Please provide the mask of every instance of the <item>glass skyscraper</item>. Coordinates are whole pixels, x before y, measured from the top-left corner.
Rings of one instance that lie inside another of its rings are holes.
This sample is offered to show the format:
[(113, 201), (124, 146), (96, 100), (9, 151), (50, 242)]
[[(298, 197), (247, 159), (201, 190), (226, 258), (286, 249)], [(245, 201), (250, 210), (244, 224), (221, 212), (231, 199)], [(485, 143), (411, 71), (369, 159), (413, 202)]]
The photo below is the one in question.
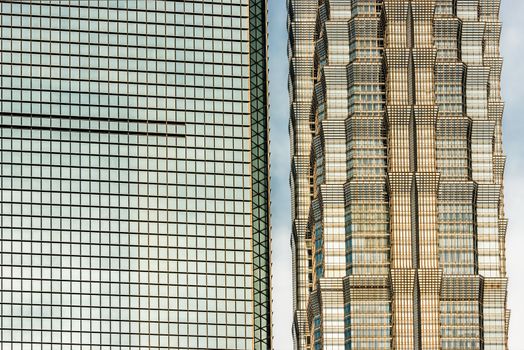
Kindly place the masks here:
[(271, 349), (269, 198), (266, 54), (266, 5), (264, 0), (163, 1), (159, 0), (44, 0), (40, 1), (0, 1), (1, 122), (0, 340), (1, 349)]
[(507, 223), (504, 212), (503, 181), (505, 158), (502, 147), (502, 122), (503, 104), (500, 92), (501, 58), (499, 52), (501, 25), (499, 18), (500, 0), (289, 0), (288, 20), (289, 30), (292, 167), (291, 171), (294, 271), (294, 319), (293, 332), (296, 350), (382, 349), (447, 350), (472, 349), (507, 350), (509, 315), (506, 297), (505, 239)]

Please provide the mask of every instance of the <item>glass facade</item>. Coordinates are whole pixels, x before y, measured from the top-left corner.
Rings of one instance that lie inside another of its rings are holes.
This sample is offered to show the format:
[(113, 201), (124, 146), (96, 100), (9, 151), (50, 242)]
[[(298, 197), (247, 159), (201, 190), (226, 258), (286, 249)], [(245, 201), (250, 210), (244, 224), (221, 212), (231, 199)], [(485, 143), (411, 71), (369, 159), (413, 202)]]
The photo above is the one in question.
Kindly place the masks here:
[(508, 322), (505, 241), (507, 221), (504, 213), (503, 180), (505, 158), (502, 145), (502, 120), (503, 104), (500, 92), (501, 59), (499, 49), (501, 24), (499, 18), (500, 0), (289, 0), (289, 10), (291, 177), (293, 220), (292, 244), (294, 265), (294, 340), (296, 350), (389, 349), (507, 349)]
[(55, 349), (270, 349), (271, 341), (269, 248), (268, 169), (265, 2), (256, 0), (188, 1), (102, 0), (58, 1), (0, 1), (1, 100), (0, 119), (1, 155), (0, 348)]

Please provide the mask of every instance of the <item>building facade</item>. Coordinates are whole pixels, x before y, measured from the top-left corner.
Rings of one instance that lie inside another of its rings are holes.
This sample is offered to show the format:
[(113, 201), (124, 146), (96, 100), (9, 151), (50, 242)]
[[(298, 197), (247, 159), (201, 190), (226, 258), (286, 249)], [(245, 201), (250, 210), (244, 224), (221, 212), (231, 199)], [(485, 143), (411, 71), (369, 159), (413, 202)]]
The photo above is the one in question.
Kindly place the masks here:
[(507, 222), (504, 214), (503, 177), (505, 158), (502, 148), (501, 124), (503, 107), (500, 91), (501, 58), (499, 52), (500, 29), (498, 0), (289, 0), (290, 124), (292, 162), (291, 181), (293, 206), (294, 316), (293, 332), (296, 349), (507, 349), (509, 314), (506, 302), (505, 238)]
[(264, 0), (168, 1), (158, 0), (0, 1), (1, 234), (0, 239), (0, 349), (271, 349), (271, 324), (267, 85), (266, 72), (266, 5)]

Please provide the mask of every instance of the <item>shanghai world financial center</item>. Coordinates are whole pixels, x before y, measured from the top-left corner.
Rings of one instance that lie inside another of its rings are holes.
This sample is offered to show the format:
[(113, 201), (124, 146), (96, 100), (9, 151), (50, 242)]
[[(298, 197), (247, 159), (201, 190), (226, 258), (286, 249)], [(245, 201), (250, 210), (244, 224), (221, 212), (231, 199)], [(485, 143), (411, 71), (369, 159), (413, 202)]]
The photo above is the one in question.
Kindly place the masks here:
[[(0, 349), (282, 349), (273, 340), (271, 299), (282, 297), (281, 285), (271, 286), (266, 0), (0, 0)], [(289, 73), (291, 169), (291, 240), (293, 281), (292, 333), (295, 350), (429, 350), (506, 350), (509, 319), (505, 257), (506, 221), (503, 200), (502, 100), (500, 92), (500, 0), (287, 0)]]
[(266, 349), (270, 347), (270, 293), (269, 254), (265, 2), (257, 0), (187, 1), (86, 0), (50, 1), (0, 1), (1, 49), (1, 165), (1, 349)]

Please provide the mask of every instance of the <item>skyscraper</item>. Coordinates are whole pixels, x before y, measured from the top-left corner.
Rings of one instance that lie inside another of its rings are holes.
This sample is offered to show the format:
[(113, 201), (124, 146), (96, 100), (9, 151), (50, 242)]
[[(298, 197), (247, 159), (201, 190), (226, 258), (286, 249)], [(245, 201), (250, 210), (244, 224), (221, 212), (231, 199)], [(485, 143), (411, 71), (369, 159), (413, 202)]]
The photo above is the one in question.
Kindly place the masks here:
[(507, 224), (503, 202), (503, 175), (505, 159), (502, 148), (501, 123), (503, 108), (500, 91), (501, 58), (499, 54), (500, 29), (499, 0), (289, 0), (289, 30), (292, 168), (291, 173), (293, 220), (292, 247), (294, 258), (294, 336), (296, 349), (506, 349), (509, 317), (506, 301), (505, 237)]
[(14, 1), (0, 1), (1, 126), (0, 345), (1, 349), (271, 349), (268, 145), (266, 59), (266, 5), (264, 0), (169, 1), (157, 0)]

